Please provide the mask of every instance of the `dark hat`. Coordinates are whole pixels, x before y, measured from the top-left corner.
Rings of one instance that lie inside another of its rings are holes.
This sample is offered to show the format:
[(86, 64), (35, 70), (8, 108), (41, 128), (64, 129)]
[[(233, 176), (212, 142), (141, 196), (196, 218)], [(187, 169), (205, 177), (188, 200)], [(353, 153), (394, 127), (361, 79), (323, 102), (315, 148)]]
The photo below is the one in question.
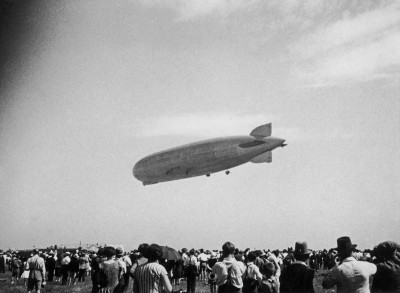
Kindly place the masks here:
[(101, 246), (98, 250), (97, 254), (100, 256), (103, 256), (104, 254), (104, 248), (102, 247)]
[(295, 243), (295, 247), (294, 254), (297, 255), (308, 255), (312, 252), (308, 249), (307, 243), (305, 242), (297, 242)]
[(390, 241), (386, 241), (381, 243), (373, 249), (375, 250), (373, 251), (376, 256), (382, 256), (387, 258), (391, 258), (395, 255), (396, 249), (397, 251), (400, 247), (400, 245), (396, 242)]
[(116, 255), (116, 251), (114, 247), (108, 246), (104, 248), (104, 256), (108, 257), (112, 257), (112, 256)]
[(40, 253), (39, 252), (39, 250), (35, 248), (34, 250), (33, 248), (33, 253), (36, 254)]
[(352, 243), (349, 237), (345, 236), (337, 239), (337, 248), (335, 248), (335, 250), (342, 251), (347, 251), (352, 250), (358, 245)]
[(122, 248), (123, 247), (117, 247), (116, 250), (116, 256), (123, 256), (124, 252)]

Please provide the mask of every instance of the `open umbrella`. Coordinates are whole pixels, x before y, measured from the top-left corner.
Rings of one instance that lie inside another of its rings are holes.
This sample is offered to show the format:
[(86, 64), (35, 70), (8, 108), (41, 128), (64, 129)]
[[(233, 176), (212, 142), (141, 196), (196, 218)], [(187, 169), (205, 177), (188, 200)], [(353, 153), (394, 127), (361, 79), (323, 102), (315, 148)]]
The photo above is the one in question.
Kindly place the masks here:
[(161, 246), (162, 252), (162, 259), (173, 260), (178, 260), (182, 259), (181, 254), (180, 256), (179, 252), (174, 249), (167, 246)]

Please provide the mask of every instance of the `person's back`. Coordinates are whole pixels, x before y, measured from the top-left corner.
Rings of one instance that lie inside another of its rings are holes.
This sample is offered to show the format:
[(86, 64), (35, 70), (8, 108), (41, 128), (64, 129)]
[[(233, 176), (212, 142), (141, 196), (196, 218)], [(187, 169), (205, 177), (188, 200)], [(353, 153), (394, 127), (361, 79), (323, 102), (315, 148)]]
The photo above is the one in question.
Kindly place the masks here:
[(172, 287), (168, 278), (168, 274), (164, 266), (160, 265), (158, 261), (161, 257), (162, 253), (161, 251), (161, 247), (155, 244), (153, 244), (148, 247), (146, 255), (148, 259), (148, 262), (137, 267), (134, 273), (134, 282), (133, 293), (159, 293), (166, 292), (168, 293), (172, 291)]
[(383, 262), (378, 264), (377, 265), (377, 272), (374, 278), (373, 287), (377, 289), (377, 291), (388, 292), (400, 292), (400, 261), (387, 260)]
[(372, 286), (373, 291), (386, 292), (400, 292), (400, 260), (396, 250), (400, 249), (400, 245), (398, 243), (391, 241), (387, 241), (380, 244), (374, 248), (374, 254), (376, 257), (377, 274), (374, 276), (373, 287)]
[(333, 268), (330, 273), (330, 278), (331, 278), (337, 281), (337, 292), (345, 293), (356, 292), (360, 293), (363, 292), (370, 292), (370, 278), (376, 271), (376, 266), (370, 263), (362, 261), (358, 261), (353, 257), (348, 257), (338, 266)]
[(222, 247), (224, 259), (216, 263), (211, 271), (216, 275), (216, 284), (218, 287), (218, 293), (227, 292), (241, 292), (243, 285), (242, 277), (243, 273), (240, 266), (236, 260), (233, 255), (235, 248), (234, 244), (230, 242), (226, 242)]
[(272, 276), (267, 279), (263, 279), (261, 284), (259, 285), (258, 289), (258, 293), (279, 293), (279, 283), (276, 277), (274, 276)]
[[(258, 285), (262, 282), (263, 277), (258, 266), (254, 263), (257, 259), (256, 255), (252, 252), (248, 254), (248, 261), (246, 265), (242, 280), (243, 280), (243, 293), (256, 293)], [(260, 266), (262, 267), (264, 264)]]
[(281, 288), (281, 292), (314, 292), (313, 285), (314, 271), (306, 266), (305, 263), (295, 262), (288, 265), (282, 272), (280, 278)]
[(117, 286), (119, 282), (120, 268), (119, 262), (113, 259), (106, 259), (101, 265), (101, 269), (106, 277), (107, 283), (105, 287), (109, 289), (113, 289)]
[(352, 256), (352, 252), (356, 246), (352, 244), (349, 237), (342, 237), (337, 240), (338, 246), (337, 250), (340, 258), (343, 259), (341, 263), (331, 269), (330, 273), (324, 279), (322, 283), (323, 288), (328, 289), (336, 285), (338, 293), (350, 293), (354, 292), (361, 293), (370, 293), (370, 279), (376, 272), (376, 266), (371, 263), (363, 261), (358, 261)]
[(151, 263), (146, 263), (137, 267), (135, 273), (135, 279), (139, 285), (139, 290), (138, 292), (142, 293), (159, 292), (163, 292), (162, 289), (161, 277), (163, 274), (167, 274), (166, 270), (163, 266), (158, 263), (150, 262)]
[(99, 264), (100, 268), (100, 277), (99, 284), (101, 288), (106, 288), (110, 291), (113, 291), (116, 286), (118, 285), (121, 274), (121, 270), (120, 263), (115, 259), (116, 251), (114, 247), (109, 246), (104, 248), (104, 256), (108, 259)]
[(294, 255), (295, 261), (292, 263), (288, 263), (286, 267), (282, 271), (280, 278), (280, 292), (314, 292), (313, 284), (314, 270), (310, 269), (305, 262), (308, 259), (311, 252), (307, 247), (307, 242), (296, 242), (295, 247)]

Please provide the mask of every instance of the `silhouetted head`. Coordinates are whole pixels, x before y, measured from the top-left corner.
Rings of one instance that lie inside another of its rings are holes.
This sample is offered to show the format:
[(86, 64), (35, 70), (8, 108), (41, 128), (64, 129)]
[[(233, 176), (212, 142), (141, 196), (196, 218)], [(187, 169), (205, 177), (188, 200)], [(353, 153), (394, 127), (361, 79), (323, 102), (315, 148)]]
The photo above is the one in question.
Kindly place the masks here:
[(256, 260), (257, 256), (254, 252), (250, 252), (247, 257), (248, 261), (250, 262), (254, 262)]
[(162, 255), (162, 250), (160, 246), (156, 244), (152, 244), (148, 247), (147, 252), (147, 257), (149, 261), (150, 262), (154, 262), (160, 260)]
[(307, 243), (305, 242), (296, 242), (295, 245), (294, 255), (295, 259), (301, 261), (305, 261), (308, 259), (311, 252), (308, 248)]
[(352, 253), (357, 245), (353, 244), (352, 243), (349, 237), (345, 236), (346, 237), (341, 237), (337, 239), (337, 246), (336, 250), (338, 251), (338, 254), (341, 259), (344, 259), (351, 256), (352, 254)]
[(226, 257), (230, 255), (234, 254), (235, 249), (235, 245), (234, 244), (230, 242), (227, 242), (223, 244), (222, 249), (222, 253), (223, 257)]
[(142, 243), (144, 244), (140, 244), (138, 248), (138, 252), (143, 256), (147, 258), (146, 253), (147, 255), (147, 251), (149, 247), (150, 246), (146, 243)]
[(108, 258), (110, 258), (116, 255), (116, 251), (114, 247), (108, 246), (104, 248), (104, 256)]

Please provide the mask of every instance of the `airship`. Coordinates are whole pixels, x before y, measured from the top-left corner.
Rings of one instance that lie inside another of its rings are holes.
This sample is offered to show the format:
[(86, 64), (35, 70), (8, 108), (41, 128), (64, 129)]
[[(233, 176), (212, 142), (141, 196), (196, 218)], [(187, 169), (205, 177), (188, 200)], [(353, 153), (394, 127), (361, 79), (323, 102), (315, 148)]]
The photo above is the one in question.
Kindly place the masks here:
[(255, 163), (272, 163), (272, 150), (277, 148), (286, 146), (284, 139), (271, 136), (273, 126), (269, 123), (257, 127), (251, 131), (250, 136), (237, 136), (223, 137), (200, 141), (185, 145), (180, 146), (155, 153), (143, 158), (136, 163), (133, 168), (133, 176), (145, 185), (182, 179), (205, 175), (208, 176), (213, 173), (224, 171), (228, 175), (231, 168), (250, 162)]

